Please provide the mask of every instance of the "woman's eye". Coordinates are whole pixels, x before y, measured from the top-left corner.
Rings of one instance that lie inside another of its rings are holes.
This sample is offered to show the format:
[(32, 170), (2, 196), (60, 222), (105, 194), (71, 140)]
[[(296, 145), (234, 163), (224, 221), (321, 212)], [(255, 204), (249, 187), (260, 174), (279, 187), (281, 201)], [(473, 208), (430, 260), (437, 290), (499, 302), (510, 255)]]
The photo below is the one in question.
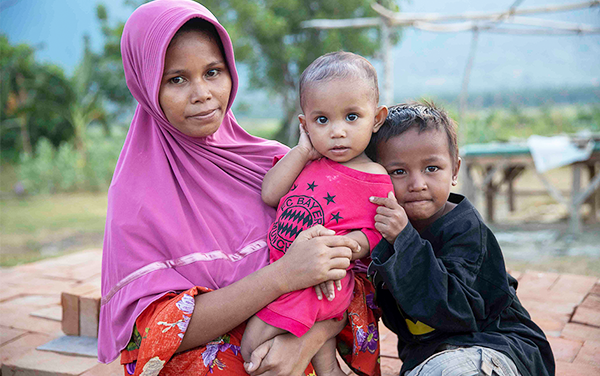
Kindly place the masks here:
[(219, 74), (219, 70), (217, 69), (211, 69), (207, 71), (206, 75), (209, 77), (214, 77), (218, 75)]
[(428, 172), (435, 172), (439, 170), (440, 169), (436, 166), (429, 166), (424, 169)]
[(319, 124), (326, 124), (328, 121), (327, 117), (323, 116), (320, 116), (316, 118), (316, 122)]
[(353, 114), (349, 114), (346, 116), (346, 120), (352, 122), (357, 120), (359, 115), (351, 113)]
[(183, 77), (179, 76), (178, 76), (170, 79), (169, 81), (174, 84), (179, 84), (184, 82), (184, 81)]
[(403, 175), (407, 172), (403, 169), (397, 169), (392, 171), (391, 170), (390, 175)]

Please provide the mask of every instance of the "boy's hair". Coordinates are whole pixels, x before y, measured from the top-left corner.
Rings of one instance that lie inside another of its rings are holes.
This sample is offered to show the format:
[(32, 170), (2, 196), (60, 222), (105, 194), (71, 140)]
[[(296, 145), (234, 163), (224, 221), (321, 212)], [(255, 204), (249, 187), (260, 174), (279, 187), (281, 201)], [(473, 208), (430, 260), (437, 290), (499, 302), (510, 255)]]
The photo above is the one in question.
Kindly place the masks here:
[(454, 165), (458, 159), (458, 148), (456, 124), (443, 109), (436, 107), (432, 102), (425, 101), (421, 102), (413, 102), (395, 105), (388, 108), (388, 115), (384, 123), (378, 132), (372, 135), (369, 145), (366, 150), (367, 155), (376, 162), (377, 160), (377, 145), (382, 142), (386, 142), (393, 137), (398, 136), (413, 128), (417, 128), (419, 133), (429, 130), (443, 130), (447, 136), (450, 155)]
[(379, 93), (377, 75), (376, 71), (369, 61), (361, 56), (349, 52), (339, 51), (325, 54), (321, 56), (314, 61), (305, 69), (300, 78), (299, 84), (300, 102), (301, 107), (304, 108), (305, 100), (305, 92), (308, 85), (317, 82), (350, 77), (362, 79), (371, 84), (374, 99), (376, 104), (379, 102)]

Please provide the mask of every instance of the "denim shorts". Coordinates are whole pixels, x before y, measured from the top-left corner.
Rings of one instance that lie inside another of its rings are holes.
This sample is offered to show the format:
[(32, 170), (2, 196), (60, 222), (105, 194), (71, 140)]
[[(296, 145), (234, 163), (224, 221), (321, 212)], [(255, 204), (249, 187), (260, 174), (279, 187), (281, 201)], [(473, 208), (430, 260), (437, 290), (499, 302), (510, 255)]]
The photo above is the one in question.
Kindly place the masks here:
[(521, 376), (512, 360), (505, 355), (495, 350), (483, 347), (476, 346), (472, 347), (457, 348), (436, 353), (415, 368), (404, 373), (404, 376), (473, 376), (477, 375), (494, 376)]

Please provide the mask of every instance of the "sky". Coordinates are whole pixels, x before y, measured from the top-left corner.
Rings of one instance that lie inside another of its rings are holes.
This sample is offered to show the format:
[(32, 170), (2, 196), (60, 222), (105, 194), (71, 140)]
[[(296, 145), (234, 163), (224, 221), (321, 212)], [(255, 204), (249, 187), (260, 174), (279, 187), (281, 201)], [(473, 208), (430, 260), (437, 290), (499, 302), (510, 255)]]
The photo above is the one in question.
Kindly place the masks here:
[[(582, 86), (600, 87), (600, 34), (579, 36), (521, 36), (484, 33), (480, 35), (470, 83), (470, 91), (519, 90), (529, 88), (566, 88)], [(99, 23), (96, 19), (95, 10), (97, 2), (92, 0), (0, 0), (0, 31), (8, 36), (11, 43), (25, 42), (37, 47), (36, 56), (39, 60), (56, 63), (64, 67), (67, 73), (72, 72), (82, 55), (84, 34), (90, 35), (93, 50), (101, 50), (102, 40)], [(471, 33), (437, 33), (421, 31), (409, 28), (404, 30), (401, 42), (393, 48), (395, 95), (399, 96), (459, 92), (471, 40)], [(410, 0), (412, 2), (400, 1), (402, 11), (453, 14), (469, 11), (497, 11), (507, 9), (515, 0)], [(541, 18), (587, 24), (600, 27), (600, 7), (583, 10), (530, 16)], [(107, 7), (111, 24), (119, 20), (125, 20), (134, 10), (122, 0), (102, 0)], [(543, 5), (576, 3), (583, 0), (524, 0), (519, 7), (530, 7)], [(381, 63), (371, 58), (382, 78)], [(241, 89), (247, 88), (242, 67)]]

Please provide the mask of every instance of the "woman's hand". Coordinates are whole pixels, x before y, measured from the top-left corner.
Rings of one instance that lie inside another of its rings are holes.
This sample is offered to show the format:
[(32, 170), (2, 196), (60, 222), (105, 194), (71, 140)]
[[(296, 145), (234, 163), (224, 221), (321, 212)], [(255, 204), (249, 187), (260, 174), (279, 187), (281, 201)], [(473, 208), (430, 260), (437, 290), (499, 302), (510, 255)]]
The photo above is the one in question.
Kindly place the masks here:
[(402, 230), (405, 228), (408, 223), (408, 219), (405, 211), (398, 203), (393, 192), (389, 192), (387, 198), (377, 197), (371, 197), (369, 202), (380, 205), (377, 209), (377, 213), (374, 218), (375, 222), (375, 227), (389, 243), (393, 243)]
[(359, 251), (359, 246), (356, 241), (344, 236), (335, 236), (335, 232), (320, 225), (316, 225), (300, 233), (282, 258), (271, 265), (278, 267), (277, 277), (279, 278), (281, 288), (284, 293), (318, 285), (323, 282), (331, 280), (336, 281), (344, 278), (353, 253)]
[(297, 376), (302, 375), (313, 357), (326, 341), (336, 336), (343, 329), (347, 322), (346, 316), (340, 321), (334, 319), (317, 322), (306, 334), (298, 338), (291, 334), (285, 334), (277, 336), (257, 347), (251, 355), (251, 359), (249, 363), (245, 363), (244, 367), (251, 376), (256, 376), (260, 375), (267, 376)]
[(306, 155), (309, 160), (314, 160), (322, 157), (322, 154), (317, 151), (314, 147), (311, 141), (309, 136), (304, 127), (300, 123), (299, 128), (300, 134), (298, 143), (297, 148), (303, 151)]

